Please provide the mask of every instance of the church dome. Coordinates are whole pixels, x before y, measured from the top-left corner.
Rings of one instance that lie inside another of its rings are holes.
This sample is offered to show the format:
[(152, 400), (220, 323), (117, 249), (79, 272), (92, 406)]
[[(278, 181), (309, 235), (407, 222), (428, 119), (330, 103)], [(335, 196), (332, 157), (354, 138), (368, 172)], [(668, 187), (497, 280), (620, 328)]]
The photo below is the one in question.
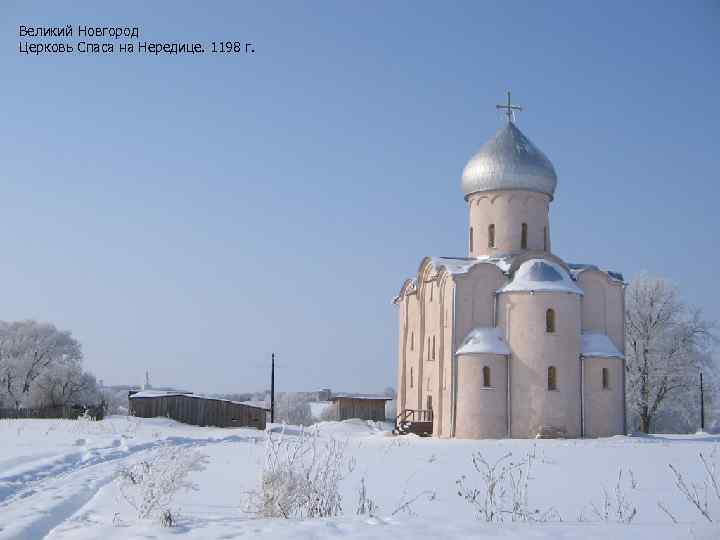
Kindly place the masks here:
[(506, 126), (500, 129), (493, 138), (484, 144), (465, 166), (462, 176), (462, 188), (466, 197), (474, 193), (495, 190), (526, 190), (544, 193), (553, 198), (557, 182), (556, 172), (551, 162), (511, 121)]
[(529, 259), (521, 264), (515, 272), (511, 282), (497, 291), (500, 292), (564, 292), (577, 294), (583, 296), (583, 291), (577, 286), (568, 273), (560, 264), (544, 259)]

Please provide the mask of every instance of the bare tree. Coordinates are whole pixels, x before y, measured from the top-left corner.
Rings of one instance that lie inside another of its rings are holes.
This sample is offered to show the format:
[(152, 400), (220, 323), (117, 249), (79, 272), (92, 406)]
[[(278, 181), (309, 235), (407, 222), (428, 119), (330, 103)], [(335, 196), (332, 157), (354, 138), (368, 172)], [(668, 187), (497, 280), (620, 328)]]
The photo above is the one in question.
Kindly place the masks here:
[(713, 340), (711, 324), (703, 319), (699, 310), (690, 309), (680, 300), (676, 289), (663, 279), (642, 275), (631, 283), (626, 293), (626, 347), (627, 395), (628, 413), (637, 418), (639, 432), (650, 433), (657, 414), (667, 407), (674, 400), (668, 399), (695, 386), (702, 355)]

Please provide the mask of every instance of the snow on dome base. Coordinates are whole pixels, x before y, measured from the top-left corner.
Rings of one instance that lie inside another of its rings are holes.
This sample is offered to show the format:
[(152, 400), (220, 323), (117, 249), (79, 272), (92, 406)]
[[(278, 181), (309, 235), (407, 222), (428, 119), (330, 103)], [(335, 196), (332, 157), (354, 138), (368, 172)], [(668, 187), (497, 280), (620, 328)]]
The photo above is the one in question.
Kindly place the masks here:
[(557, 263), (543, 259), (531, 259), (521, 264), (516, 271), (512, 281), (497, 291), (501, 293), (506, 292), (566, 292), (581, 295), (585, 293), (575, 284), (566, 270)]
[(502, 335), (502, 329), (495, 327), (477, 327), (468, 334), (456, 354), (489, 353), (489, 354), (506, 355), (511, 354), (509, 349)]
[(543, 152), (534, 145), (511, 121), (501, 129), (469, 160), (463, 171), (462, 178), (462, 188), (465, 196), (478, 192), (496, 190), (526, 190), (544, 193), (553, 198), (557, 183), (557, 176), (553, 165)]

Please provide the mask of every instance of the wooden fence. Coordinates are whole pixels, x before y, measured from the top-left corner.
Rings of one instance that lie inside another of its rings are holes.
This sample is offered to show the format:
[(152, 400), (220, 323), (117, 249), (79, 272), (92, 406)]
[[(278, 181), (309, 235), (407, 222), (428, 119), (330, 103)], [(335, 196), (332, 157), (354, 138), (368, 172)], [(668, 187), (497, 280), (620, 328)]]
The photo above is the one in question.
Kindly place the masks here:
[(103, 420), (105, 413), (105, 406), (102, 404), (95, 406), (62, 406), (38, 408), (0, 408), (0, 419), (76, 419), (84, 414), (87, 409), (90, 417), (94, 420)]
[(166, 417), (188, 424), (200, 426), (235, 427), (254, 427), (261, 430), (265, 430), (267, 415), (267, 411), (262, 408), (235, 402), (192, 395), (175, 394), (162, 396), (142, 397), (129, 396), (129, 411), (130, 415), (143, 418)]

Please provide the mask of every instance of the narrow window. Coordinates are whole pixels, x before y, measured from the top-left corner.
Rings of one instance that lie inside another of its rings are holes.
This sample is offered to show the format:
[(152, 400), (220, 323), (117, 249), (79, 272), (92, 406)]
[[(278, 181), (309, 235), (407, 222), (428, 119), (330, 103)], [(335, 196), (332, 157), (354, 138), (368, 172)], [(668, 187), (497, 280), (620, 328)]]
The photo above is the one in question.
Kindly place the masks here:
[(605, 389), (609, 389), (609, 373), (608, 368), (602, 368), (602, 388)]
[(435, 336), (433, 336), (432, 339), (432, 359), (435, 360), (436, 354), (435, 355), (436, 350), (435, 343)]
[(484, 366), (483, 369), (483, 386), (486, 387), (490, 387), (491, 385), (490, 373), (490, 369), (488, 366)]
[(548, 248), (547, 247), (548, 242), (546, 241), (548, 240), (547, 235), (547, 227), (545, 227), (544, 230), (543, 238), (544, 246), (544, 251), (547, 251)]
[(547, 386), (548, 384), (548, 390), (557, 390), (556, 372), (556, 368), (554, 366), (550, 366), (547, 371), (548, 375)]
[(413, 373), (414, 375), (413, 368), (412, 366), (410, 369), (410, 386), (411, 388), (414, 387), (414, 378)]
[(496, 225), (492, 224), (488, 226), (488, 247), (493, 248), (495, 247), (495, 226)]
[(426, 407), (428, 411), (432, 411), (432, 396), (430, 395), (428, 395), (426, 399)]
[(428, 336), (427, 341), (427, 359), (430, 360), (431, 358), (431, 351), (430, 347), (431, 343), (431, 339), (430, 336)]
[(521, 249), (527, 249), (527, 234), (528, 230), (527, 225), (526, 223), (522, 223), (521, 230)]
[(430, 288), (430, 302), (434, 301), (433, 300), (434, 283), (431, 283)]
[(553, 309), (548, 309), (546, 312), (546, 333), (554, 333), (556, 328), (555, 319), (555, 313)]
[(415, 331), (411, 332), (411, 337), (410, 350), (413, 351), (414, 349), (414, 332)]
[(469, 246), (470, 252), (473, 252), (474, 250), (473, 231), (473, 228), (471, 227), (470, 226), (469, 233)]

